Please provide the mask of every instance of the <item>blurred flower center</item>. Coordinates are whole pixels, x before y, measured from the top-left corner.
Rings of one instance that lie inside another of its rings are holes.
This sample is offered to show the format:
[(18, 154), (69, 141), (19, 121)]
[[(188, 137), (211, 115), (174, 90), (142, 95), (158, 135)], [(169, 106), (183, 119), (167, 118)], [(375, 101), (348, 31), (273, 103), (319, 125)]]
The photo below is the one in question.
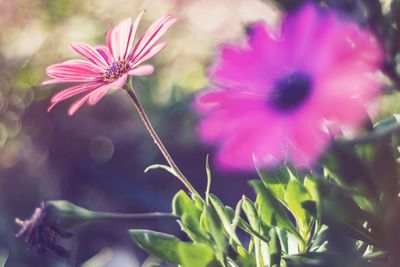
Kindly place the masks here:
[(303, 72), (293, 72), (279, 79), (275, 82), (274, 87), (271, 93), (268, 98), (268, 104), (272, 105), (276, 109), (280, 111), (291, 111), (295, 109), (305, 102), (309, 96), (311, 92), (312, 86), (312, 81), (311, 77), (307, 74)]
[(103, 80), (106, 82), (112, 82), (120, 77), (124, 74), (126, 73), (129, 68), (129, 64), (124, 60), (119, 61), (115, 62), (103, 73)]

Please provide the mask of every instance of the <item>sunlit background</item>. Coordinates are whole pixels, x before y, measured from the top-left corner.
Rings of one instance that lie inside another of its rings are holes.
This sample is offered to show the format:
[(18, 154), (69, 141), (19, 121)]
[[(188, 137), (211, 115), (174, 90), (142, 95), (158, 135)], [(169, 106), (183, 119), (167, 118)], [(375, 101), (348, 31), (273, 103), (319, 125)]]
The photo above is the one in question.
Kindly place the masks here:
[[(68, 101), (55, 107), (51, 113), (46, 112), (51, 95), (66, 86), (41, 86), (47, 66), (77, 56), (68, 48), (71, 41), (85, 42), (92, 45), (105, 43), (105, 35), (109, 27), (128, 17), (136, 17), (141, 10), (147, 10), (139, 30), (143, 32), (150, 23), (169, 10), (180, 20), (165, 36), (168, 47), (152, 61), (157, 68), (154, 76), (134, 79), (135, 88), (159, 134), (183, 171), (196, 188), (203, 192), (205, 185), (205, 160), (207, 153), (213, 154), (213, 148), (201, 145), (196, 136), (196, 117), (192, 109), (194, 92), (208, 86), (207, 71), (220, 43), (240, 42), (244, 36), (246, 25), (257, 20), (263, 20), (272, 27), (277, 26), (281, 12), (277, 6), (265, 0), (83, 0), (0, 0), (0, 265), (15, 267), (40, 266), (42, 259), (33, 251), (28, 251), (24, 242), (14, 237), (18, 229), (14, 222), (15, 217), (27, 218), (42, 199), (64, 199), (93, 210), (124, 212), (147, 212), (158, 211), (169, 212), (171, 198), (183, 186), (168, 173), (158, 170), (144, 174), (143, 169), (152, 164), (165, 162), (145, 130), (130, 101), (122, 91), (109, 95), (94, 107), (85, 106), (72, 117), (67, 116)], [(50, 253), (46, 258), (44, 265), (53, 267), (72, 266), (98, 267), (103, 266), (131, 267), (147, 261), (150, 267), (152, 261), (134, 243), (127, 234), (127, 228), (148, 228), (180, 235), (178, 225), (172, 220), (153, 220), (118, 226), (102, 224), (74, 229), (75, 238), (62, 245), (73, 252), (70, 259), (62, 259)], [(252, 194), (246, 180), (255, 176), (251, 173), (225, 173), (213, 166), (213, 190), (227, 205), (237, 202), (243, 193)], [(383, 105), (378, 116), (382, 117), (394, 111), (400, 111), (397, 93), (383, 98)], [(350, 14), (364, 24), (362, 8)]]
[[(71, 118), (66, 113), (69, 102), (57, 106), (51, 114), (46, 112), (51, 95), (66, 86), (41, 86), (47, 66), (77, 56), (68, 48), (71, 41), (85, 42), (92, 45), (105, 43), (105, 35), (109, 27), (128, 17), (136, 17), (141, 10), (147, 10), (139, 30), (143, 32), (150, 23), (169, 10), (180, 20), (164, 37), (169, 46), (152, 61), (156, 67), (155, 76), (135, 79), (136, 90), (161, 137), (183, 171), (201, 192), (205, 186), (205, 157), (213, 148), (201, 146), (196, 137), (196, 117), (191, 107), (194, 92), (207, 86), (207, 70), (220, 42), (234, 42), (242, 40), (246, 24), (262, 19), (272, 26), (276, 23), (280, 13), (275, 6), (256, 0), (203, 0), (199, 1), (181, 0), (84, 0), (0, 0), (0, 232), (0, 267), (7, 260), (6, 266), (40, 266), (42, 259), (33, 251), (28, 251), (25, 242), (14, 237), (18, 229), (14, 222), (15, 217), (27, 218), (42, 199), (66, 199), (84, 207), (96, 210), (123, 212), (143, 212), (160, 211), (169, 212), (171, 198), (182, 187), (176, 179), (167, 173), (158, 170), (144, 175), (143, 171), (148, 165), (165, 162), (145, 130), (130, 101), (122, 91), (108, 96), (94, 107), (85, 107)], [(62, 259), (50, 253), (45, 259), (45, 266), (89, 266), (139, 266), (147, 257), (134, 243), (127, 234), (127, 228), (142, 227), (179, 234), (179, 226), (172, 220), (155, 220), (120, 226), (100, 224), (76, 229), (74, 238), (62, 245), (73, 252), (70, 259)], [(253, 174), (226, 174), (214, 169), (214, 190), (228, 203), (237, 201), (247, 187), (246, 181)]]

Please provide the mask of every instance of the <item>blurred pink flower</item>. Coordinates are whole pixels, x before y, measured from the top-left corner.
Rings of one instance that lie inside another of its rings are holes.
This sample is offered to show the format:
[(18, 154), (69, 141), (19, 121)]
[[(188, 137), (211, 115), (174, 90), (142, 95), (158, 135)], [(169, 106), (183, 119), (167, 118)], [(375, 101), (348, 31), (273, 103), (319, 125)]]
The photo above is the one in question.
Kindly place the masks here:
[(298, 167), (310, 167), (329, 143), (330, 136), (324, 126), (334, 129), (343, 126), (358, 128), (367, 117), (366, 106), (374, 99), (381, 87), (380, 83), (373, 79), (371, 75), (379, 70), (383, 55), (381, 48), (373, 34), (352, 22), (343, 20), (330, 11), (319, 10), (310, 3), (294, 13), (284, 17), (280, 33), (272, 34), (263, 22), (255, 23), (249, 30), (246, 48), (233, 45), (224, 45), (221, 49), (219, 57), (210, 75), (215, 85), (198, 96), (195, 105), (198, 112), (204, 117), (199, 126), (199, 133), (204, 142), (219, 144), (217, 159), (221, 167), (237, 169), (254, 169), (254, 161), (265, 167), (289, 160)]
[(93, 47), (86, 44), (73, 42), (70, 47), (76, 52), (88, 60), (70, 60), (57, 64), (49, 66), (46, 71), (47, 75), (52, 78), (42, 83), (45, 84), (68, 83), (79, 83), (79, 84), (63, 90), (52, 97), (48, 112), (57, 104), (62, 101), (77, 95), (81, 93), (81, 97), (70, 106), (68, 113), (72, 115), (86, 102), (91, 105), (96, 104), (107, 92), (111, 92), (117, 89), (121, 89), (125, 84), (128, 76), (141, 76), (153, 74), (154, 68), (151, 64), (142, 64), (157, 54), (166, 46), (165, 42), (155, 44), (177, 20), (171, 14), (166, 14), (153, 23), (139, 40), (134, 45), (134, 41), (138, 26), (144, 12), (141, 12), (132, 25), (130, 17), (109, 30), (107, 34), (107, 46), (101, 45)]

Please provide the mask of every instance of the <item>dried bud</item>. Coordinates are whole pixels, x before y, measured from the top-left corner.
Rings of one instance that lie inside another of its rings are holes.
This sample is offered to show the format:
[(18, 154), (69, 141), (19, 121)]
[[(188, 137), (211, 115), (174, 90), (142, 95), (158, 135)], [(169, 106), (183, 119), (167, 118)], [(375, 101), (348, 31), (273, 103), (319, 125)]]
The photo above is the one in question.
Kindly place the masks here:
[(21, 227), (19, 231), (16, 235), (17, 237), (26, 236), (26, 241), (30, 249), (35, 248), (41, 256), (50, 250), (62, 257), (69, 257), (70, 253), (64, 248), (56, 244), (56, 239), (57, 235), (63, 238), (71, 238), (73, 234), (62, 229), (78, 225), (90, 220), (94, 217), (93, 212), (90, 211), (77, 206), (67, 201), (57, 200), (59, 201), (43, 201), (39, 207), (35, 209), (31, 217), (24, 221), (18, 218), (14, 221)]
[(41, 256), (50, 250), (63, 257), (69, 257), (70, 253), (62, 247), (56, 244), (56, 237), (59, 236), (62, 238), (71, 238), (73, 234), (64, 230), (71, 227), (90, 222), (91, 223), (105, 221), (119, 223), (123, 222), (127, 223), (144, 219), (162, 219), (167, 218), (178, 219), (176, 215), (168, 213), (158, 213), (160, 212), (129, 214), (123, 213), (101, 212), (92, 211), (75, 205), (70, 202), (62, 200), (55, 200), (51, 201), (42, 201), (40, 207), (36, 208), (30, 219), (24, 221), (18, 218), (14, 221), (21, 227), (16, 237), (26, 236), (26, 240), (30, 249), (34, 247)]

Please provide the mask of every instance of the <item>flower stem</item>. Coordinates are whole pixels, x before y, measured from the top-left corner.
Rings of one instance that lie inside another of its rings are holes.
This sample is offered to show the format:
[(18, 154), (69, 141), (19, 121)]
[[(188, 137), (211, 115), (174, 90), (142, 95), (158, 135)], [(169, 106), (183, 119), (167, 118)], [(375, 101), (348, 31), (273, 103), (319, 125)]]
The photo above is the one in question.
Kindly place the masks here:
[(171, 168), (174, 172), (176, 177), (180, 180), (191, 193), (195, 195), (199, 195), (195, 189), (183, 174), (177, 166), (170, 155), (160, 139), (154, 129), (144, 109), (133, 88), (131, 87), (129, 88), (125, 88), (132, 100), (147, 130), (153, 139), (154, 142), (157, 146), (161, 152)]
[(179, 216), (169, 213), (154, 212), (150, 213), (132, 213), (134, 214), (127, 213), (123, 213), (101, 212), (96, 212), (93, 217), (92, 220), (97, 221), (106, 221), (123, 222), (127, 222), (145, 219), (159, 219), (166, 218), (179, 219)]

